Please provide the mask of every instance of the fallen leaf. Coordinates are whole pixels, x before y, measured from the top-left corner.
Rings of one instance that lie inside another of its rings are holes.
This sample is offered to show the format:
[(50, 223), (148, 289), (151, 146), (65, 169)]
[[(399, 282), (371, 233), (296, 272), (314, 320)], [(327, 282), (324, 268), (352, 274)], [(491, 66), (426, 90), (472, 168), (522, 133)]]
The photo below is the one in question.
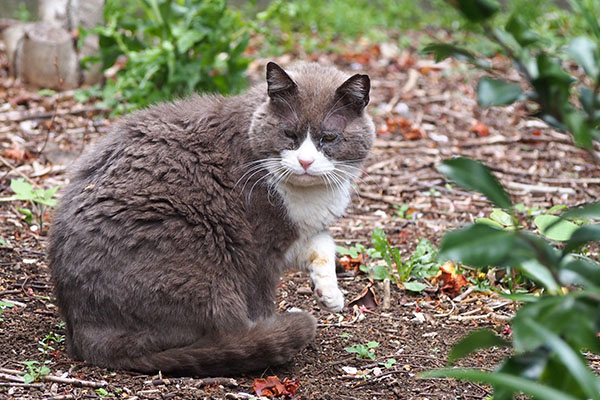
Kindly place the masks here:
[(15, 144), (12, 148), (4, 150), (2, 153), (3, 157), (11, 159), (20, 162), (31, 158), (31, 154), (27, 151)]
[(479, 136), (488, 136), (490, 132), (489, 133), (489, 128), (483, 122), (477, 121), (473, 123), (473, 124), (470, 128), (470, 132), (472, 132), (478, 135)]
[(283, 382), (276, 376), (270, 376), (267, 378), (258, 378), (254, 380), (253, 389), (258, 396), (263, 396), (278, 397), (280, 396), (293, 397), (299, 386), (299, 382), (298, 378), (288, 379), (286, 378)]
[(434, 278), (438, 280), (441, 284), (441, 291), (451, 297), (455, 297), (460, 294), (461, 289), (469, 284), (465, 277), (461, 274), (457, 274), (455, 264), (449, 261), (440, 266), (440, 270)]
[(347, 255), (340, 257), (338, 261), (340, 266), (346, 271), (352, 272), (356, 275), (358, 273), (360, 265), (365, 263), (366, 255), (359, 254), (357, 258), (353, 258)]
[(373, 289), (373, 284), (370, 282), (364, 287), (359, 295), (348, 303), (348, 307), (352, 307), (355, 305), (369, 309), (373, 309), (377, 307), (378, 303), (375, 293)]

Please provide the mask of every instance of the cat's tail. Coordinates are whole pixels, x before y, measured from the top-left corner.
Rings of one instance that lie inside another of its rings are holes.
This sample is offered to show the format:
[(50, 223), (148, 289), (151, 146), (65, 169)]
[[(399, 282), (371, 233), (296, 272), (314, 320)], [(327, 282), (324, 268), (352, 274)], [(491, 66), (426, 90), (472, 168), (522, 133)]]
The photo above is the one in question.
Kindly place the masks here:
[(269, 366), (281, 364), (287, 362), (299, 351), (314, 339), (316, 328), (316, 321), (314, 317), (306, 312), (279, 314), (269, 319), (259, 321), (253, 327), (232, 333), (223, 334), (212, 342), (208, 343), (204, 341), (184, 347), (174, 348), (128, 360), (121, 360), (124, 364), (119, 367), (146, 372), (152, 372), (161, 371), (165, 373), (181, 375), (188, 374), (199, 376), (226, 376), (264, 369)]

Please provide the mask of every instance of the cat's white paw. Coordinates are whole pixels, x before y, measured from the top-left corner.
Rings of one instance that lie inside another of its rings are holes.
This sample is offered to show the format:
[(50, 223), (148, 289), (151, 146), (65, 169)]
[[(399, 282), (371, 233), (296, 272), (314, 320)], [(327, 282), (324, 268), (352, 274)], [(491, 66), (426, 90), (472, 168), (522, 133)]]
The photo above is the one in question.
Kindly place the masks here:
[(320, 307), (325, 309), (331, 312), (340, 312), (344, 307), (344, 296), (337, 286), (337, 284), (325, 284), (319, 285), (315, 284), (314, 295)]

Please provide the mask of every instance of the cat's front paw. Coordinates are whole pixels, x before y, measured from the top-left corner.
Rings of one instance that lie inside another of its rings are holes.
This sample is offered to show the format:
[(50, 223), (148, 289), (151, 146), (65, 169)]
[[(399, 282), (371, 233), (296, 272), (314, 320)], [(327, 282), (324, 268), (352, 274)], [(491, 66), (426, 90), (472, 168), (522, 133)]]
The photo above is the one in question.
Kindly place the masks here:
[(340, 312), (344, 307), (344, 296), (337, 286), (337, 284), (333, 285), (329, 284), (323, 285), (316, 285), (314, 291), (314, 295), (320, 307), (325, 309), (331, 312)]

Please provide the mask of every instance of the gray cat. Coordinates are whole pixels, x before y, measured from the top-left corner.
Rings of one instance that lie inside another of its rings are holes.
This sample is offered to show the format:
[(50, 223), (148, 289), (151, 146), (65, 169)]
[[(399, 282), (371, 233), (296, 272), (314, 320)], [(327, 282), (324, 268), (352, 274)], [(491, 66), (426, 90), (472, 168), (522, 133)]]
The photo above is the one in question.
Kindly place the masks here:
[(370, 81), (367, 75), (348, 76), (335, 69), (304, 63), (286, 72), (275, 63), (267, 64), (267, 83), (236, 97), (204, 96), (154, 106), (125, 117), (103, 141), (77, 163), (70, 185), (66, 188), (51, 228), (48, 251), (57, 302), (66, 323), (67, 349), (71, 357), (108, 368), (202, 376), (239, 374), (286, 362), (315, 337), (315, 318), (306, 312), (274, 314), (275, 289), (282, 271), (289, 268), (308, 269), (319, 305), (331, 311), (341, 311), (345, 302), (335, 279), (335, 245), (326, 227), (343, 212), (350, 199), (351, 185), (372, 145), (375, 127), (364, 110), (369, 100)]

